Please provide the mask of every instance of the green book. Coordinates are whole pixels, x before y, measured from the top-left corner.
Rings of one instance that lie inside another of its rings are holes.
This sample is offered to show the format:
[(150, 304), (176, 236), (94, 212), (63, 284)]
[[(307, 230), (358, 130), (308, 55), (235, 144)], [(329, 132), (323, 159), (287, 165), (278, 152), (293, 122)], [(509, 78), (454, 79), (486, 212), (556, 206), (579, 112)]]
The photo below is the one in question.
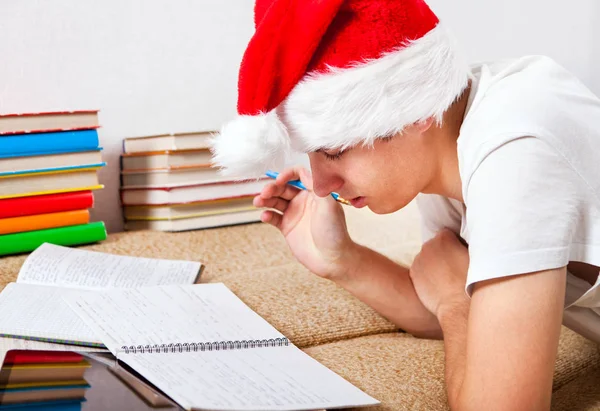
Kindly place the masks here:
[(49, 243), (57, 245), (68, 246), (87, 244), (105, 240), (107, 236), (106, 228), (103, 222), (94, 222), (86, 224), (69, 226), (40, 230), (3, 235), (0, 236), (0, 255), (7, 255), (31, 252), (44, 243)]

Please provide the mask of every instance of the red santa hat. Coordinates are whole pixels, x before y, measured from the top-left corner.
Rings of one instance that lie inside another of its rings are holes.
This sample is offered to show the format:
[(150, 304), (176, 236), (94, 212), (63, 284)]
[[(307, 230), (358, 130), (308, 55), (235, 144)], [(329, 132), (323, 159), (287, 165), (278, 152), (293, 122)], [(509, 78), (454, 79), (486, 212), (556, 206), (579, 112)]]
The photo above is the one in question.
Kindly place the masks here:
[(224, 126), (212, 142), (213, 162), (224, 174), (239, 177), (259, 176), (268, 169), (280, 170), (293, 151), (308, 152), (320, 149), (343, 149), (360, 144), (372, 144), (376, 139), (399, 133), (408, 125), (431, 118), (440, 123), (444, 113), (467, 86), (470, 74), (469, 67), (457, 52), (452, 39), (439, 22), (436, 16), (423, 0), (257, 0), (255, 6), (255, 33), (248, 45), (240, 67), (238, 87), (238, 117)]

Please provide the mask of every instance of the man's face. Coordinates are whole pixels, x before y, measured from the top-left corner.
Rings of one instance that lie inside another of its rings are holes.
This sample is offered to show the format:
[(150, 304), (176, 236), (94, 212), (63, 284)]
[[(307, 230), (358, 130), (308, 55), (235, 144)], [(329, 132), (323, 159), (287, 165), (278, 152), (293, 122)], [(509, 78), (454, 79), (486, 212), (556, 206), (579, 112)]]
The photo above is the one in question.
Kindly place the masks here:
[(315, 193), (323, 197), (334, 191), (342, 197), (350, 201), (357, 207), (368, 206), (374, 213), (383, 214), (394, 212), (404, 207), (414, 199), (418, 193), (426, 190), (435, 173), (437, 165), (435, 147), (425, 133), (428, 126), (409, 126), (405, 132), (386, 139), (378, 139), (372, 147), (357, 146), (343, 152), (332, 150), (321, 150), (309, 154)]

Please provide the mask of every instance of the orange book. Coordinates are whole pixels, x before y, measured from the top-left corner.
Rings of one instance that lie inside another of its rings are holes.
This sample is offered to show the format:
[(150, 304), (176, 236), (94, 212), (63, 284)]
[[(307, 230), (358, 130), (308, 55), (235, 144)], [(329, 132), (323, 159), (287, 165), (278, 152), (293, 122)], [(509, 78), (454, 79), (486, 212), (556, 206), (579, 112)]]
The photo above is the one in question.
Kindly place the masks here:
[(0, 235), (14, 233), (25, 232), (60, 227), (75, 225), (87, 224), (90, 218), (88, 209), (62, 212), (33, 215), (18, 217), (0, 219)]

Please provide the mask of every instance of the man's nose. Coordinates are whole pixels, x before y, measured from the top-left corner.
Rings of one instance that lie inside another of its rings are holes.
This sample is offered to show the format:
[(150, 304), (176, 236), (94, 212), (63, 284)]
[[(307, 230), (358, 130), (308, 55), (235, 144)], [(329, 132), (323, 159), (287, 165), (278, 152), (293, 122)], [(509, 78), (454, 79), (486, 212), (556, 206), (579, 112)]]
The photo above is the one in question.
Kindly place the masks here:
[(332, 173), (318, 168), (313, 170), (313, 190), (316, 195), (320, 197), (324, 197), (328, 195), (332, 192), (337, 191), (342, 187), (343, 183), (343, 179), (339, 176), (334, 173)]

